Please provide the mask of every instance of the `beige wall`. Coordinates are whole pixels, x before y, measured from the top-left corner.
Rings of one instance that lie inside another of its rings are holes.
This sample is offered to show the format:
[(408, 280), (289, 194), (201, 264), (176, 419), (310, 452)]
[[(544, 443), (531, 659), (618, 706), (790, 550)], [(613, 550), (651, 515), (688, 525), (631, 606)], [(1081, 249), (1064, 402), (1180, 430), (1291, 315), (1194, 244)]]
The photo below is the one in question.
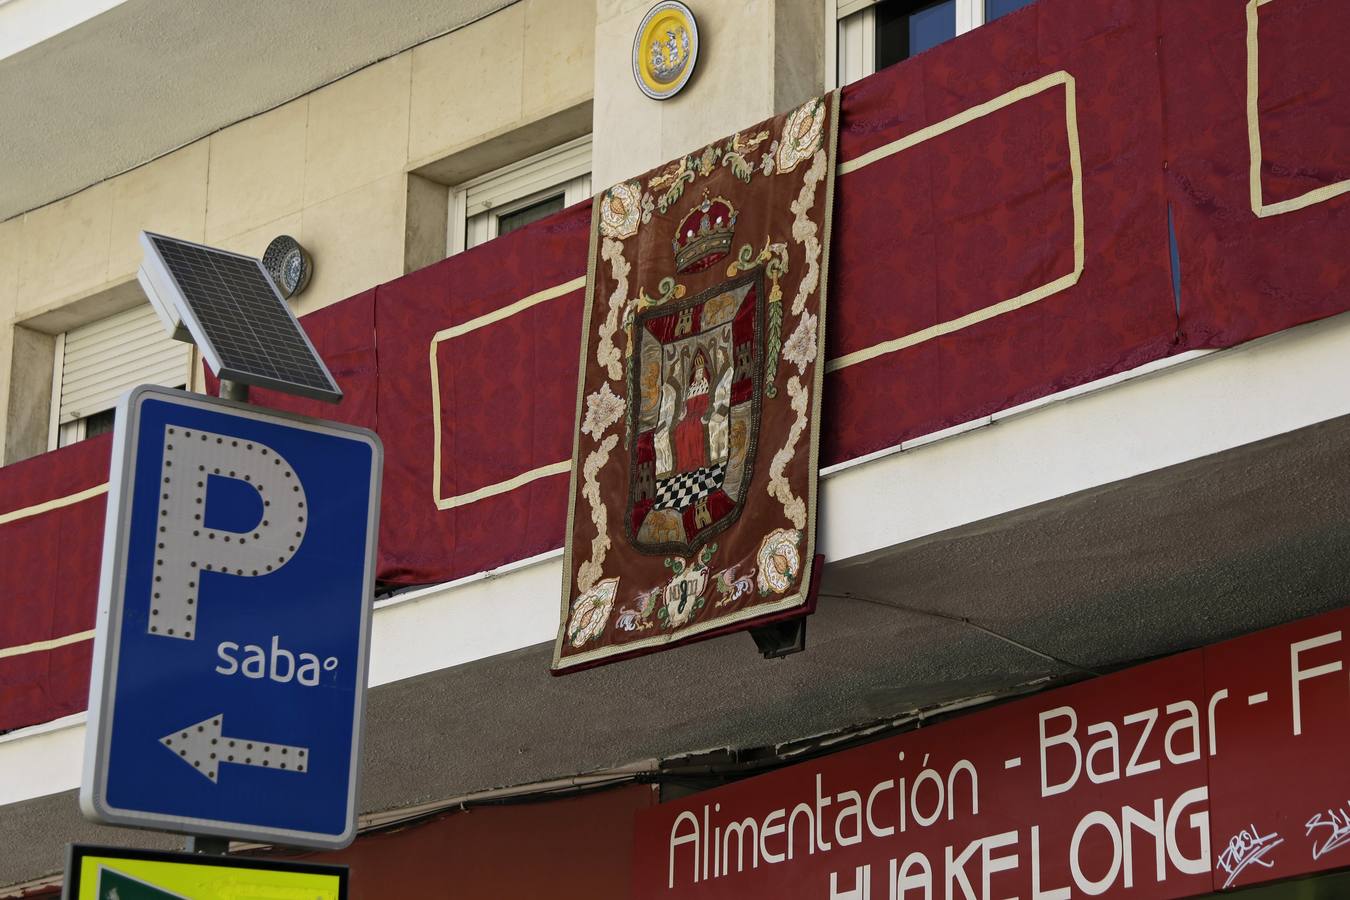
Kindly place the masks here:
[(17, 273), (18, 239), (22, 224), (21, 218), (0, 223), (0, 464), (7, 462), (4, 452), (4, 426), (8, 419), (8, 414), (14, 330), (13, 322), (17, 297)]
[(413, 123), (409, 133), (409, 153), (413, 168), (421, 167), (591, 100), (596, 0), (524, 0), (498, 13), (412, 51), (414, 86), (412, 98)]
[(44, 451), (48, 441), (50, 416), (51, 380), (57, 338), (39, 331), (19, 326), (10, 331), (10, 347), (13, 378), (8, 386), (8, 421), (4, 437), (3, 460), (5, 464), (28, 458)]
[[(529, 134), (533, 124), (589, 108), (592, 89), (595, 0), (523, 0), (471, 25), (373, 65), (268, 112), (236, 124), (120, 176), (0, 224), (0, 423), (25, 432), (1, 443), (31, 449), (38, 401), (50, 390), (50, 357), (43, 372), (31, 347), (45, 336), (114, 313), (137, 299), (133, 280), (142, 255), (136, 237), (143, 228), (259, 256), (278, 234), (290, 234), (307, 247), (315, 261), (314, 279), (295, 305), (302, 315), (437, 259), (436, 226), (409, 222), (410, 190), (413, 213), (426, 210), (436, 185), (417, 180), (410, 189), (408, 172), (488, 143), (495, 152), (476, 163), (489, 169), (528, 155), (502, 136)], [(16, 333), (24, 352), (15, 354)]]

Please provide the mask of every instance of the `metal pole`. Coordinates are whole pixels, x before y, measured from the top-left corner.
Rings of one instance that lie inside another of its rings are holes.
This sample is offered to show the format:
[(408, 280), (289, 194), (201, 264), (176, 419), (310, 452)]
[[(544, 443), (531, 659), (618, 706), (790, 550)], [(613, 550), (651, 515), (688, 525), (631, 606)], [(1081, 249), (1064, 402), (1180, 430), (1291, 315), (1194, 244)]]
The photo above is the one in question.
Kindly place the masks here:
[(245, 383), (221, 379), (219, 385), (219, 398), (242, 402), (248, 402), (249, 396), (249, 386)]
[[(185, 847), (186, 852), (208, 855), (228, 855), (229, 839), (215, 836), (189, 835)], [(218, 392), (219, 398), (243, 402), (248, 402), (249, 388), (247, 384), (221, 378)]]

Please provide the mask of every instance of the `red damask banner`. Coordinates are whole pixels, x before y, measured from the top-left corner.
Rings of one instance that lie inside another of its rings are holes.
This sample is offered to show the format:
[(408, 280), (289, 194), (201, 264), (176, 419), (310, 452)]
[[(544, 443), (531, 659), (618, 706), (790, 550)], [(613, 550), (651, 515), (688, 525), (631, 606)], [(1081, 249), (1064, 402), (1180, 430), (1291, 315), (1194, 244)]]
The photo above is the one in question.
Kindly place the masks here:
[(85, 710), (99, 574), (111, 435), (104, 435), (0, 469), (0, 732)]
[(823, 437), (822, 460), (836, 464), (1175, 353), (1177, 321), (1169, 270), (1161, 89), (1157, 56), (1159, 3), (1153, 1), (1042, 0), (848, 87), (843, 97), (826, 397), (830, 426)]
[(380, 336), (379, 431), (386, 449), (378, 576), (387, 583), (420, 584), (450, 580), (494, 568), (561, 547), (571, 443), (569, 428), (573, 410), (590, 207), (588, 202), (378, 288), (377, 327)]
[(1350, 229), (1350, 84), (1345, 77), (1344, 54), (1350, 43), (1350, 18), (1343, 0), (1192, 0), (1162, 5), (1161, 53), (1166, 102), (1168, 200), (1174, 213), (1181, 281), (1180, 312), (1186, 347), (1225, 347), (1346, 310), (1350, 305), (1350, 261), (1345, 250)]
[(817, 462), (838, 95), (833, 93), (605, 191), (595, 203), (583, 328), (561, 618), (554, 671), (573, 670), (799, 610), (809, 602), (815, 541)]

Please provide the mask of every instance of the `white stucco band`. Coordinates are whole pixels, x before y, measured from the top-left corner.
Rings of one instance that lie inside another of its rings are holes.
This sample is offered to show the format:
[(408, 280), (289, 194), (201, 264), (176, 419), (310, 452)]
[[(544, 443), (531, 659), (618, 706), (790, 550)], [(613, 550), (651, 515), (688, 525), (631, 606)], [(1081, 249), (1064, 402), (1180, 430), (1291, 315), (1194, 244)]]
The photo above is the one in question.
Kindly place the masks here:
[[(1350, 313), (1222, 351), (1185, 354), (965, 424), (823, 472), (820, 546), (828, 561), (840, 561), (1063, 496), (1240, 446), (1350, 413), (1350, 394), (1338, 388), (1350, 373)], [(497, 570), (379, 601), (374, 619), (370, 684), (377, 686), (550, 641), (555, 637), (561, 552), (556, 551)], [(0, 805), (77, 788), (83, 756), (83, 714), (0, 736)]]

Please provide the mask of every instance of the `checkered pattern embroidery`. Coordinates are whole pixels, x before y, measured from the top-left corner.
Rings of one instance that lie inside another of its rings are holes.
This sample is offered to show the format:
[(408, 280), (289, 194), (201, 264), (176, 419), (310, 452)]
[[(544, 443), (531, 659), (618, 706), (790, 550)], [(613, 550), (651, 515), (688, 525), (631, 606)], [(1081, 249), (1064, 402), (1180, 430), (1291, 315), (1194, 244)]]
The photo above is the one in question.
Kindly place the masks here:
[(683, 509), (708, 496), (721, 487), (725, 479), (726, 463), (705, 467), (677, 474), (657, 483), (654, 509)]

